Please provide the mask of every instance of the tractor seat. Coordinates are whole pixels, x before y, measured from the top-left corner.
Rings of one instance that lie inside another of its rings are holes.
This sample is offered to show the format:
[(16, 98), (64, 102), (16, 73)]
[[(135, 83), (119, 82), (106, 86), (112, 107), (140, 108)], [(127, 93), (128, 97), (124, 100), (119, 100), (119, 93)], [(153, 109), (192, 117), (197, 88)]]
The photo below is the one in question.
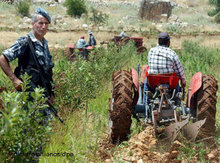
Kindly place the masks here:
[(69, 48), (71, 49), (75, 49), (75, 44), (69, 44)]
[(149, 86), (152, 88), (156, 88), (157, 86), (161, 84), (165, 84), (169, 85), (170, 90), (171, 89), (175, 89), (177, 85), (180, 78), (178, 77), (176, 73), (170, 73), (168, 74), (148, 74), (147, 78)]
[(89, 50), (94, 49), (95, 46), (87, 46), (86, 49)]

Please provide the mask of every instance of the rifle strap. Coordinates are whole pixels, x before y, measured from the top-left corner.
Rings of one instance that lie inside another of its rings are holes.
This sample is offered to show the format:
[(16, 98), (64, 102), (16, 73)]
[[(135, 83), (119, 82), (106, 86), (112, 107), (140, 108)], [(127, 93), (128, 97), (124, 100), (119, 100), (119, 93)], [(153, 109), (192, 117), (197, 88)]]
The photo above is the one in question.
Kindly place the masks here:
[(30, 48), (32, 56), (33, 56), (33, 59), (36, 65), (38, 70), (41, 72), (42, 72), (38, 61), (36, 58), (36, 53), (33, 46), (32, 39), (31, 41), (29, 34), (28, 37), (28, 44)]
[(31, 53), (33, 57), (33, 59), (36, 65), (38, 70), (39, 70), (40, 73), (39, 77), (40, 75), (40, 79), (42, 83), (44, 88), (47, 89), (47, 87), (45, 83), (43, 78), (42, 77), (43, 73), (44, 74), (36, 57), (36, 53), (33, 46), (32, 39), (31, 41), (29, 34), (28, 36), (28, 42), (31, 52)]

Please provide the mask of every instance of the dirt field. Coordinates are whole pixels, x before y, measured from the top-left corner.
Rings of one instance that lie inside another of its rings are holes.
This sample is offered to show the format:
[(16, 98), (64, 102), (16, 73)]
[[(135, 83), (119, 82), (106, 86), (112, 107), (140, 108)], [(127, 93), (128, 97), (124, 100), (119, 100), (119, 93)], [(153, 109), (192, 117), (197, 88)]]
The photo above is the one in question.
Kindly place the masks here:
[[(198, 41), (200, 44), (205, 46), (219, 48), (220, 46), (220, 34), (216, 35), (211, 35), (199, 34), (201, 35), (190, 36), (192, 35), (176, 36), (171, 35), (171, 47), (175, 49), (180, 49), (183, 41), (186, 40)], [(46, 36), (46, 38), (49, 42), (49, 46), (51, 47), (62, 48), (66, 47), (68, 44), (72, 43), (76, 43), (78, 39), (81, 35), (83, 35), (87, 36), (87, 31), (83, 31), (79, 32), (58, 32), (60, 33), (52, 32), (48, 32)], [(25, 35), (28, 32), (21, 32), (21, 33), (6, 31), (0, 31), (0, 39), (1, 45), (5, 47), (9, 47), (21, 36)], [(117, 34), (113, 32), (95, 32), (96, 31), (93, 32), (97, 40), (99, 46), (101, 42), (107, 40), (102, 37), (105, 36), (105, 38), (110, 38)], [(152, 44), (153, 45), (157, 44), (157, 40), (154, 35), (152, 38), (146, 38), (146, 36), (135, 33), (133, 33), (132, 36), (136, 36), (143, 37), (144, 39), (144, 45), (148, 48), (150, 48)]]
[[(181, 35), (177, 36), (171, 34), (172, 39), (171, 42), (171, 48), (180, 49), (183, 41), (186, 40), (198, 41), (202, 45), (218, 48), (220, 47), (220, 36), (219, 25), (210, 20), (214, 19), (207, 16), (207, 11), (211, 9), (211, 5), (208, 5), (208, 0), (192, 0), (194, 1), (186, 0), (170, 0), (180, 6), (178, 8), (178, 12), (171, 13), (178, 16), (181, 21), (186, 21), (197, 23), (191, 20), (191, 14), (198, 13), (195, 16), (199, 15), (197, 25), (192, 28), (199, 28), (194, 30), (202, 32), (196, 35), (187, 34), (191, 28), (191, 26), (189, 26), (185, 29)], [(59, 8), (58, 7), (59, 11), (50, 15), (53, 16), (61, 15), (65, 21), (72, 24), (71, 28), (78, 26), (76, 29), (81, 31), (74, 31), (66, 32), (60, 29), (60, 25), (55, 26), (57, 27), (55, 28), (62, 32), (53, 32), (49, 31), (46, 36), (46, 38), (49, 42), (49, 47), (56, 47), (63, 48), (67, 46), (71, 43), (76, 43), (80, 36), (84, 35), (87, 42), (88, 40), (88, 35), (87, 30), (81, 28), (83, 21), (74, 19), (66, 15), (64, 8)], [(4, 7), (0, 13), (0, 26), (2, 29), (0, 32), (0, 44), (5, 47), (11, 46), (16, 40), (18, 38), (28, 33), (28, 30), (22, 32), (14, 28), (22, 24), (18, 24), (23, 22), (16, 14), (13, 8), (9, 6), (8, 13), (3, 11)], [(113, 11), (110, 11), (110, 16), (114, 16), (125, 15), (129, 16), (132, 13), (129, 13), (125, 10), (121, 9), (118, 4), (128, 3), (135, 4), (139, 4), (140, 0), (114, 0), (110, 1), (106, 0), (88, 0), (88, 2), (95, 2), (110, 3), (117, 6), (113, 9), (119, 14), (115, 15)], [(96, 30), (92, 28), (93, 33), (96, 38), (99, 46), (101, 41), (105, 41), (111, 38), (116, 35), (119, 35), (120, 30), (113, 29), (119, 32), (118, 33), (109, 31), (100, 30)], [(148, 39), (146, 35), (140, 33), (128, 31), (127, 34), (130, 36), (144, 37), (144, 46), (149, 48), (153, 45), (157, 44), (156, 35), (148, 37)], [(103, 11), (108, 10), (102, 6), (98, 9)], [(206, 19), (207, 23), (202, 24), (203, 21), (199, 19)], [(52, 23), (50, 28), (54, 28), (55, 25)], [(3, 30), (8, 28), (12, 28), (12, 30)], [(114, 22), (118, 24), (118, 20)], [(210, 35), (206, 33), (214, 33)], [(138, 29), (139, 25), (135, 28)], [(12, 17), (8, 17), (9, 14)], [(145, 26), (140, 28), (145, 28)], [(159, 30), (162, 31), (163, 29)], [(122, 7), (125, 8), (125, 6)]]

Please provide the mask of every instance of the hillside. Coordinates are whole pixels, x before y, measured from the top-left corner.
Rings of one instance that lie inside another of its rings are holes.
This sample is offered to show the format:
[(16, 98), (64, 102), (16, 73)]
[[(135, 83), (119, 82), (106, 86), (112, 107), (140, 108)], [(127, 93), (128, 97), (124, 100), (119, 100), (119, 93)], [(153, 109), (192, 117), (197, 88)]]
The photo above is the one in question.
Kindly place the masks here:
[[(94, 32), (98, 42), (108, 40), (114, 36), (119, 34), (122, 30), (126, 31), (130, 36), (139, 36), (144, 38), (144, 45), (148, 48), (156, 43), (156, 34), (160, 31), (166, 31), (170, 33), (172, 37), (172, 47), (176, 49), (180, 49), (183, 40), (192, 40), (200, 42), (200, 44), (215, 47), (220, 47), (220, 25), (214, 22), (213, 18), (207, 16), (207, 12), (212, 8), (208, 3), (208, 0), (194, 0), (196, 1), (183, 0), (173, 1), (175, 5), (173, 9), (171, 17), (168, 22), (158, 23), (152, 23), (148, 21), (138, 19), (137, 14), (139, 10), (140, 0), (127, 0), (129, 1), (117, 0), (111, 1), (87, 0), (87, 6), (89, 7), (93, 6), (104, 13), (108, 14), (110, 18), (108, 25), (102, 26), (96, 26), (93, 24), (87, 24), (83, 18), (77, 19), (66, 15), (66, 10), (60, 3), (56, 3), (48, 7), (47, 3), (38, 3), (43, 0), (35, 0), (30, 9), (30, 13), (34, 12), (36, 6), (40, 5), (49, 11), (53, 21), (50, 27), (50, 31), (46, 36), (49, 42), (49, 46), (54, 47), (64, 48), (70, 43), (75, 43), (81, 35), (87, 36), (87, 30), (90, 29)], [(0, 8), (0, 16), (1, 20), (0, 25), (0, 40), (3, 44), (3, 46), (9, 46), (20, 36), (24, 35), (27, 31), (31, 29), (30, 20), (27, 18), (20, 18), (15, 11), (14, 6), (1, 3)], [(126, 12), (128, 8), (130, 12)]]

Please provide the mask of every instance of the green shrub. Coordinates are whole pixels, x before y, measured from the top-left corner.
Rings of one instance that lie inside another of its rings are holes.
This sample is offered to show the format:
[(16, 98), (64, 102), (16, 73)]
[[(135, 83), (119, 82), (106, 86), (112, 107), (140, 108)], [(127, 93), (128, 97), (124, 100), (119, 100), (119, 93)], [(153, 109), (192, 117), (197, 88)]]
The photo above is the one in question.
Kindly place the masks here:
[(209, 2), (210, 4), (215, 6), (215, 8), (211, 11), (208, 12), (208, 15), (213, 17), (214, 16), (215, 17), (215, 21), (218, 23), (220, 23), (220, 0), (209, 0)]
[[(1, 101), (3, 108), (0, 113), (0, 147), (1, 151), (0, 156), (0, 160), (4, 161), (9, 160), (15, 162), (28, 162), (36, 160), (41, 153), (42, 155), (42, 149), (48, 141), (49, 135), (51, 129), (49, 125), (39, 125), (44, 120), (42, 115), (43, 113), (39, 111), (46, 108), (45, 102), (46, 100), (43, 96), (43, 89), (36, 88), (35, 92), (31, 93), (33, 99), (32, 101), (28, 100), (29, 93), (25, 91), (27, 89), (27, 85), (24, 84), (22, 88), (25, 90), (21, 92), (9, 92), (11, 91), (1, 93)], [(24, 76), (23, 80), (25, 84), (27, 82), (28, 78)]]
[[(55, 63), (54, 74), (54, 80), (58, 82), (56, 84), (59, 89), (55, 89), (57, 96), (56, 97), (57, 101), (61, 106), (66, 105), (71, 106), (71, 108), (78, 108), (81, 104), (89, 99), (96, 98), (97, 94), (102, 88), (101, 84), (105, 80), (109, 80), (112, 74), (112, 72), (117, 70), (124, 66), (130, 58), (136, 51), (133, 43), (129, 43), (119, 51), (117, 47), (113, 45), (109, 45), (108, 50), (102, 47), (98, 48), (94, 51), (89, 54), (91, 61), (87, 62), (80, 58), (76, 62), (72, 63), (73, 62), (68, 62), (66, 58), (60, 59)], [(96, 59), (92, 61), (92, 57), (96, 54)]]
[(96, 25), (103, 25), (108, 23), (108, 20), (109, 16), (107, 14), (103, 13), (100, 11), (99, 11), (96, 9), (92, 7), (91, 9), (91, 13), (92, 13), (91, 17), (89, 17), (89, 20)]
[(85, 4), (85, 1), (83, 0), (65, 0), (64, 4), (63, 4), (67, 9), (67, 14), (71, 16), (77, 17), (81, 17), (81, 16), (84, 12), (86, 15), (87, 11), (87, 8)]
[(215, 19), (215, 21), (218, 23), (220, 23), (220, 11), (216, 14)]
[(16, 9), (17, 13), (21, 15), (22, 17), (31, 15), (29, 14), (30, 4), (29, 0), (23, 0), (25, 1), (21, 1), (16, 4)]

